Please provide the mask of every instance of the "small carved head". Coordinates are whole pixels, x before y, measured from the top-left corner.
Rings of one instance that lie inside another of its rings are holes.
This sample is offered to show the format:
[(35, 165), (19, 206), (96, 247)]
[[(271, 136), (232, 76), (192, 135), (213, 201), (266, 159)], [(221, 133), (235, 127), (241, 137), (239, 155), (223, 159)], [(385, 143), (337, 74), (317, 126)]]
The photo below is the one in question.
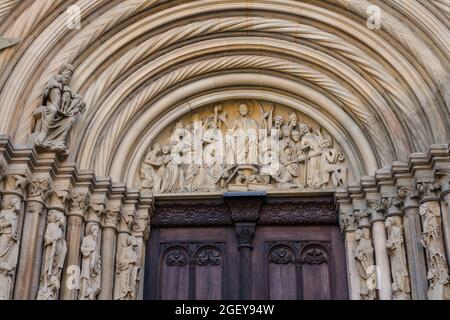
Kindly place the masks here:
[(59, 72), (60, 76), (61, 76), (61, 80), (64, 85), (68, 85), (70, 83), (73, 73), (75, 69), (73, 65), (69, 64), (65, 64), (67, 65), (62, 66)]
[(301, 131), (303, 134), (307, 134), (311, 132), (311, 130), (309, 126), (303, 123), (299, 125), (299, 127)]
[(283, 116), (279, 115), (277, 115), (276, 117), (275, 115), (274, 122), (277, 127), (281, 127), (283, 125), (284, 121), (284, 120)]
[(240, 115), (245, 117), (246, 116), (247, 116), (249, 112), (248, 107), (246, 104), (243, 103), (239, 105), (239, 109)]
[(285, 138), (289, 138), (291, 135), (291, 131), (289, 126), (286, 125), (282, 127), (282, 131), (283, 135)]
[(299, 121), (298, 117), (296, 113), (291, 113), (289, 117), (289, 124), (293, 127), (297, 127)]
[(301, 135), (300, 131), (296, 130), (293, 130), (291, 134), (291, 137), (294, 142), (299, 142), (301, 139)]

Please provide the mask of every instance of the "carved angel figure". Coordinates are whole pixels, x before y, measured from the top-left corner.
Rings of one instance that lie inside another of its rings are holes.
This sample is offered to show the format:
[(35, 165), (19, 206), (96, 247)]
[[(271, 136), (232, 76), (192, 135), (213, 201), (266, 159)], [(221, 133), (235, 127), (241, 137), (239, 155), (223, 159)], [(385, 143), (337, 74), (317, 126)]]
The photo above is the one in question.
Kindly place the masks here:
[(370, 229), (365, 228), (356, 230), (355, 235), (355, 239), (357, 244), (354, 256), (356, 260), (359, 273), (361, 277), (361, 284), (360, 295), (362, 300), (376, 300), (376, 278), (374, 264), (374, 249), (372, 244), (371, 233)]
[(140, 269), (140, 259), (137, 250), (138, 245), (135, 236), (128, 236), (122, 244), (117, 258), (116, 273), (116, 281), (114, 299), (117, 300), (132, 300), (135, 296), (136, 289), (139, 271)]
[(66, 142), (69, 132), (78, 116), (84, 113), (86, 105), (83, 101), (83, 97), (73, 92), (69, 86), (74, 70), (73, 65), (64, 65), (61, 69), (58, 75), (50, 80), (43, 93), (43, 104), (34, 112), (34, 116), (37, 121), (33, 136), (35, 146), (41, 147), (51, 151), (62, 153), (67, 153), (67, 149)]
[(102, 270), (100, 253), (98, 248), (99, 232), (100, 231), (98, 225), (92, 225), (88, 234), (83, 239), (81, 247), (82, 260), (81, 281), (80, 287), (79, 300), (95, 300), (101, 289), (101, 272)]
[(41, 275), (40, 285), (37, 300), (57, 300), (60, 287), (61, 270), (62, 271), (67, 250), (67, 245), (64, 236), (65, 217), (63, 213), (57, 210), (50, 210), (48, 214), (47, 227), (44, 236), (44, 245), (43, 264)]
[(13, 283), (14, 274), (17, 264), (18, 254), (19, 250), (17, 228), (17, 216), (20, 210), (20, 200), (16, 199), (9, 201), (3, 199), (2, 209), (0, 213), (0, 300), (10, 300), (13, 289), (14, 281)]
[(390, 256), (392, 276), (393, 280), (392, 286), (393, 298), (396, 300), (410, 300), (410, 292), (411, 292), (408, 268), (407, 269), (406, 253), (404, 243), (402, 220), (402, 218), (398, 216), (388, 217), (385, 223), (387, 230), (388, 238), (386, 244), (386, 248)]

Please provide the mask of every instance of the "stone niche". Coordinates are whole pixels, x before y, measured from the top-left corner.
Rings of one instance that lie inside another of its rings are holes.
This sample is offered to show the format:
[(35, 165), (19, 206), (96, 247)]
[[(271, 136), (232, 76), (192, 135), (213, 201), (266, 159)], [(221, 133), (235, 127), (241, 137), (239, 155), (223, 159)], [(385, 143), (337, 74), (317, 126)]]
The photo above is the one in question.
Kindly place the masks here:
[(242, 100), (223, 102), (198, 108), (180, 117), (172, 124), (164, 129), (149, 146), (139, 171), (141, 192), (157, 194), (196, 192), (258, 191), (332, 190), (346, 186), (349, 173), (346, 156), (328, 132), (309, 117), (289, 107), (264, 101)]

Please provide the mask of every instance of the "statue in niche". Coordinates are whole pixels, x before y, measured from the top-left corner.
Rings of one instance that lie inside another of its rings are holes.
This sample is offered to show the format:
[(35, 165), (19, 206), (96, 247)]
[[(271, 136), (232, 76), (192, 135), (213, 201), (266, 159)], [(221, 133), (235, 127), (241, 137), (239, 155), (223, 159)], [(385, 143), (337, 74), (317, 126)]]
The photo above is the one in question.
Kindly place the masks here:
[(60, 279), (67, 250), (67, 245), (64, 236), (65, 218), (63, 213), (57, 210), (50, 210), (48, 214), (47, 223), (47, 227), (44, 236), (44, 243), (43, 264), (40, 283), (37, 300), (57, 300), (60, 287)]
[(358, 271), (361, 277), (361, 282), (360, 295), (362, 300), (376, 300), (376, 276), (374, 264), (374, 249), (372, 244), (371, 233), (370, 229), (366, 228), (362, 229), (357, 229), (355, 233), (356, 248), (354, 256), (356, 260), (357, 264)]
[(240, 116), (236, 119), (231, 128), (234, 133), (236, 137), (236, 157), (235, 162), (239, 164), (257, 164), (258, 146), (258, 133), (257, 135), (258, 126), (257, 122), (249, 117), (249, 113), (248, 106), (243, 103), (239, 105), (239, 112)]
[(73, 65), (65, 65), (60, 70), (59, 74), (50, 80), (43, 93), (43, 101), (42, 106), (37, 109), (33, 114), (38, 122), (32, 137), (35, 146), (40, 147), (47, 150), (65, 154), (68, 152), (66, 144), (68, 135), (73, 125), (77, 118), (84, 113), (86, 107), (84, 102), (83, 97), (73, 92), (69, 86), (74, 70)]
[(428, 264), (428, 273), (427, 277), (429, 282), (428, 300), (450, 300), (450, 288), (448, 267), (444, 250), (442, 237), (440, 207), (438, 203), (428, 202), (420, 206), (419, 211), (420, 215), (423, 219), (422, 245), (425, 246)]
[(392, 275), (393, 281), (392, 286), (393, 300), (410, 300), (410, 292), (411, 292), (408, 268), (407, 267), (406, 254), (403, 233), (402, 218), (398, 216), (394, 216), (392, 217), (388, 217), (385, 222), (388, 238), (386, 244), (386, 248), (390, 256)]
[(140, 259), (137, 251), (138, 245), (136, 238), (129, 235), (124, 241), (121, 246), (117, 260), (116, 271), (116, 281), (114, 299), (117, 300), (133, 300), (135, 297), (137, 283), (140, 267)]
[(151, 151), (149, 151), (145, 158), (142, 166), (140, 172), (142, 182), (141, 185), (141, 189), (142, 191), (158, 193), (160, 189), (161, 185), (161, 177), (157, 174), (157, 170), (163, 165), (162, 148), (160, 144), (156, 142), (153, 145)]
[(99, 244), (99, 234), (100, 230), (98, 225), (94, 224), (90, 228), (87, 235), (83, 239), (81, 247), (82, 263), (82, 267), (80, 279), (81, 279), (79, 296), (79, 300), (95, 300), (101, 289), (101, 273), (102, 269), (100, 252), (98, 248)]
[(21, 205), (21, 200), (4, 198), (2, 202), (2, 209), (0, 213), (0, 300), (10, 300), (14, 285), (14, 275), (18, 260), (19, 246), (19, 237), (17, 231), (17, 220)]
[(320, 183), (319, 175), (320, 169), (320, 163), (322, 151), (321, 143), (323, 139), (320, 130), (316, 130), (316, 132), (312, 134), (310, 127), (303, 123), (299, 125), (300, 131), (303, 135), (301, 141), (302, 149), (307, 155), (307, 177), (306, 186), (310, 188), (315, 188), (319, 187)]
[(331, 176), (334, 187), (340, 187), (346, 184), (347, 171), (346, 167), (337, 164), (338, 162), (342, 162), (346, 159), (339, 150), (332, 148), (331, 141), (324, 139), (321, 144), (322, 149), (322, 153), (320, 157), (320, 166), (318, 186), (321, 187), (328, 184)]

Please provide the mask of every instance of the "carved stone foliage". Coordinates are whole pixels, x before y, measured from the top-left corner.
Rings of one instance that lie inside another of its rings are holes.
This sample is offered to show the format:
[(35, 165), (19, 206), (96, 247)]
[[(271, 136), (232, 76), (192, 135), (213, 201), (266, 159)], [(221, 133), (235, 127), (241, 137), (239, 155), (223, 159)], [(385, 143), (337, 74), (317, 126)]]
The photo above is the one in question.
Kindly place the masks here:
[(70, 65), (65, 65), (60, 70), (58, 75), (50, 80), (44, 90), (42, 105), (33, 112), (36, 123), (31, 139), (35, 146), (51, 151), (59, 153), (68, 154), (67, 144), (66, 146), (68, 136), (73, 125), (77, 118), (84, 113), (86, 106), (81, 95), (74, 93), (69, 85), (74, 71), (74, 67)]
[(2, 207), (0, 213), (0, 300), (10, 300), (14, 286), (14, 276), (17, 265), (19, 250), (19, 235), (17, 226), (18, 224), (18, 218), (21, 208), (21, 200), (16, 198), (4, 198), (2, 201)]
[(86, 211), (89, 206), (89, 194), (85, 193), (73, 193), (70, 202), (70, 214), (74, 214), (78, 215), (83, 216), (85, 211)]
[(267, 225), (272, 224), (286, 225), (297, 224), (335, 224), (337, 221), (337, 215), (332, 204), (324, 200), (322, 201), (313, 201), (309, 202), (295, 201), (273, 202), (268, 202), (262, 205), (258, 223)]
[(155, 213), (152, 218), (152, 225), (157, 226), (198, 225), (231, 225), (233, 222), (227, 205), (223, 204), (180, 204), (160, 205), (156, 204), (155, 209)]
[(225, 247), (224, 243), (168, 243), (166, 244), (162, 244), (162, 247), (165, 264), (170, 267), (183, 267), (188, 265), (193, 266), (220, 266), (223, 261), (223, 251)]
[(50, 182), (48, 178), (35, 178), (37, 179), (32, 179), (30, 184), (29, 185), (28, 196), (28, 200), (32, 200), (37, 201), (44, 203), (49, 195), (51, 191), (51, 186)]
[(153, 193), (210, 192), (217, 191), (252, 191), (298, 189), (329, 189), (347, 185), (347, 168), (344, 155), (339, 147), (335, 146), (331, 137), (305, 116), (301, 117), (293, 110), (284, 106), (276, 106), (260, 101), (247, 102), (231, 102), (204, 108), (181, 118), (172, 127), (172, 131), (166, 130), (154, 141), (144, 159), (139, 173), (141, 180), (140, 191)]
[(67, 245), (65, 239), (64, 230), (66, 221), (63, 213), (57, 210), (50, 210), (47, 219), (47, 225), (44, 237), (44, 249), (43, 253), (41, 277), (37, 299), (40, 300), (54, 300), (58, 299), (59, 292), (61, 285), (60, 280), (65, 258), (67, 251)]
[(26, 175), (22, 174), (14, 174), (10, 175), (7, 175), (5, 181), (5, 190), (16, 192), (21, 194), (29, 184), (29, 179)]
[(82, 266), (80, 278), (81, 279), (80, 283), (79, 300), (96, 300), (97, 295), (101, 292), (101, 277), (102, 267), (99, 240), (99, 236), (100, 230), (98, 224), (93, 224), (85, 237), (83, 238), (81, 246)]
[(356, 228), (356, 220), (353, 213), (353, 209), (349, 209), (341, 213), (339, 217), (339, 223), (341, 230), (343, 233), (350, 230), (355, 230)]
[(426, 251), (428, 269), (428, 273), (427, 277), (429, 281), (429, 287), (428, 296), (429, 300), (450, 300), (450, 290), (449, 273), (443, 241), (441, 222), (441, 215), (439, 203), (434, 201), (422, 204), (419, 209), (420, 216), (422, 217), (422, 224), (423, 228), (421, 241)]
[(306, 264), (311, 265), (316, 265), (327, 264), (329, 261), (329, 253), (331, 249), (331, 242), (327, 241), (275, 241), (266, 243), (266, 251), (268, 254), (268, 262), (274, 264), (279, 264), (284, 265), (291, 264), (302, 265)]
[(401, 216), (391, 216), (386, 219), (385, 223), (387, 231), (387, 236), (386, 248), (390, 256), (391, 269), (392, 279), (393, 279), (392, 286), (393, 300), (411, 300), (411, 291), (409, 273), (404, 241), (403, 222)]
[(121, 213), (122, 208), (120, 206), (117, 206), (113, 207), (108, 207), (104, 213), (103, 222), (104, 226), (114, 228), (117, 226), (118, 219)]
[(136, 297), (136, 291), (141, 265), (138, 242), (134, 236), (127, 235), (127, 236), (119, 245), (118, 254), (116, 264), (116, 271), (114, 295), (114, 300), (134, 300)]
[(374, 248), (372, 243), (372, 239), (371, 230), (368, 228), (363, 228), (361, 229), (357, 229), (355, 233), (356, 247), (354, 254), (357, 264), (357, 268), (361, 278), (360, 296), (362, 300), (376, 300), (376, 273), (374, 255)]

